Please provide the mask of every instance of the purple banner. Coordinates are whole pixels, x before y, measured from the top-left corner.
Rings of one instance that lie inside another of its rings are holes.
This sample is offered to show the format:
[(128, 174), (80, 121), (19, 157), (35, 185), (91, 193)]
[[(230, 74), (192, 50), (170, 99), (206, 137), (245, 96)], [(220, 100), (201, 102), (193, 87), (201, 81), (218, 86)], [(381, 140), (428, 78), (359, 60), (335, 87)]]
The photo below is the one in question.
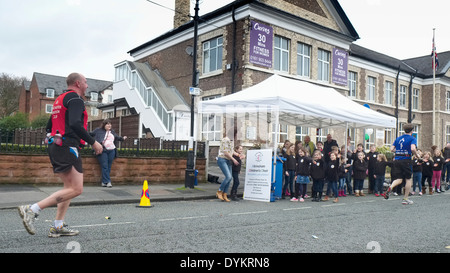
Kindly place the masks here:
[(333, 60), (332, 75), (332, 79), (333, 83), (340, 85), (347, 86), (348, 82), (348, 52), (337, 48), (333, 48)]
[(252, 25), (250, 36), (250, 49), (249, 60), (251, 63), (271, 68), (272, 67), (273, 29), (272, 27), (253, 21), (251, 21), (251, 27)]

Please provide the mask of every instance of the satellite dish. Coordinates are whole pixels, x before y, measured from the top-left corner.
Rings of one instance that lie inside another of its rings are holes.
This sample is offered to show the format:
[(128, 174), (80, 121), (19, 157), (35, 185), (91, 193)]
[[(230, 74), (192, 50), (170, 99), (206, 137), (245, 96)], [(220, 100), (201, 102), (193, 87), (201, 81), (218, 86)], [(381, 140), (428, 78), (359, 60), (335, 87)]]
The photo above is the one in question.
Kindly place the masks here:
[(193, 47), (192, 46), (188, 46), (185, 50), (185, 51), (189, 56), (193, 56)]

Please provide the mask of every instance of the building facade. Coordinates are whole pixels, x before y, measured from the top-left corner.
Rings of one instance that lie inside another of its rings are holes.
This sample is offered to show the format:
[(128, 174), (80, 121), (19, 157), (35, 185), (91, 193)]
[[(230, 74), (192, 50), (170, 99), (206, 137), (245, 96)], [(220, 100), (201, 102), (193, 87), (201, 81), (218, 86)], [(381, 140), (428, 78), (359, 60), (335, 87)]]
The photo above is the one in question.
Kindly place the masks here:
[[(356, 45), (359, 36), (337, 0), (238, 0), (203, 16), (199, 19), (197, 50), (197, 60), (198, 86), (202, 91), (201, 95), (195, 97), (194, 103), (234, 93), (256, 84), (275, 74), (306, 81), (334, 88), (342, 94), (376, 111), (397, 117), (399, 123), (395, 129), (376, 130), (372, 128), (360, 129), (349, 129), (348, 133), (353, 144), (362, 143), (367, 150), (370, 145), (390, 145), (398, 134), (402, 133), (402, 125), (409, 121), (415, 124), (415, 134), (419, 142), (419, 148), (428, 149), (433, 145), (441, 147), (450, 139), (450, 91), (449, 52), (439, 53), (440, 66), (436, 74), (434, 108), (433, 103), (433, 80), (430, 55), (406, 60), (399, 60)], [(129, 51), (135, 62), (144, 63), (157, 70), (168, 84), (176, 87), (186, 102), (190, 102), (189, 88), (192, 84), (193, 43), (194, 23), (190, 21), (179, 22), (185, 17), (176, 16), (173, 30)], [(314, 142), (326, 140), (326, 134), (331, 134), (340, 145), (344, 144), (345, 129), (329, 129), (289, 126), (281, 124), (279, 128), (268, 128), (268, 135), (278, 134), (278, 142), (303, 140), (308, 134)], [(208, 140), (211, 146), (217, 145), (223, 135), (226, 118), (220, 115), (195, 115), (195, 139)], [(271, 137), (249, 139), (247, 134), (240, 134), (240, 142), (247, 146), (259, 145)], [(238, 131), (247, 132), (248, 121), (245, 117), (237, 121)], [(176, 1), (176, 9), (181, 10), (190, 1)]]
[[(63, 91), (67, 89), (66, 77), (34, 72), (30, 82), (24, 82), (23, 87), (19, 96), (19, 111), (28, 115), (29, 121), (31, 121), (40, 116), (46, 115), (50, 116), (52, 110), (53, 104), (56, 99)], [(102, 114), (97, 107), (100, 104), (105, 102), (109, 99), (112, 99), (112, 82), (94, 79), (87, 79), (88, 87), (86, 94), (86, 107), (88, 112), (89, 120), (101, 119)]]

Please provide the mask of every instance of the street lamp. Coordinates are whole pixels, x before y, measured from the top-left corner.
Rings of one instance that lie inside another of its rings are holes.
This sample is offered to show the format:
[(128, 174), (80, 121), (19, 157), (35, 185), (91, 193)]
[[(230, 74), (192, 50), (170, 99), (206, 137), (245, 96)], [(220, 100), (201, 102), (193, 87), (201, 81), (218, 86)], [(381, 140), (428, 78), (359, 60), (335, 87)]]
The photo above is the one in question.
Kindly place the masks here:
[[(195, 96), (193, 92), (191, 94), (191, 108), (190, 135), (188, 147), (188, 153), (187, 164), (185, 174), (185, 188), (194, 188), (194, 179), (195, 181), (194, 172), (195, 165), (194, 142), (194, 102)], [(198, 29), (198, 22), (199, 0), (196, 0), (195, 8), (194, 23), (194, 34), (193, 57), (192, 85), (191, 88), (196, 89), (198, 85), (197, 59), (197, 51)]]

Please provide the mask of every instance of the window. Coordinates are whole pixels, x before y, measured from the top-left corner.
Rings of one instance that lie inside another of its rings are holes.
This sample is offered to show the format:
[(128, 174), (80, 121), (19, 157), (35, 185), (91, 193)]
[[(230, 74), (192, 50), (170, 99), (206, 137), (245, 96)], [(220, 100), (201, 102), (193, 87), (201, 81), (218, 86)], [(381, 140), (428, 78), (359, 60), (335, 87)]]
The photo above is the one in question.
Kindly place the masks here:
[(222, 64), (223, 44), (223, 37), (219, 37), (214, 39), (207, 41), (203, 43), (203, 73), (208, 73), (223, 69), (222, 68)]
[(91, 99), (89, 100), (94, 101), (98, 101), (98, 93), (94, 92), (92, 92), (90, 93)]
[(297, 48), (297, 73), (299, 76), (310, 77), (310, 70), (311, 62), (310, 64), (311, 54), (311, 46), (302, 43), (298, 43)]
[(357, 73), (355, 72), (349, 71), (349, 76), (348, 80), (349, 84), (349, 96), (355, 98), (356, 98), (357, 92)]
[(52, 113), (52, 111), (53, 105), (51, 104), (46, 104), (45, 107), (45, 113)]
[(367, 92), (368, 90), (367, 99), (370, 101), (375, 101), (375, 97), (376, 83), (376, 78), (368, 76), (368, 81)]
[(393, 83), (389, 81), (386, 81), (385, 84), (385, 104), (390, 105), (392, 105), (392, 97), (393, 87)]
[(446, 111), (450, 111), (450, 91), (447, 91), (446, 94)]
[(447, 143), (450, 142), (450, 126), (448, 125), (446, 125), (446, 141)]
[[(221, 139), (221, 135), (222, 121), (221, 116), (219, 116), (215, 114), (203, 114), (202, 117), (202, 140), (216, 141), (220, 141)], [(220, 95), (216, 95), (218, 96), (211, 96), (202, 98), (203, 101), (209, 100), (220, 97)]]
[(400, 86), (399, 101), (399, 107), (407, 108), (406, 107), (406, 101), (407, 87), (403, 85)]
[(384, 139), (384, 146), (386, 146), (390, 148), (393, 143), (393, 129), (391, 128), (385, 128), (384, 133), (385, 134)]
[(46, 88), (46, 97), (49, 98), (54, 98), (55, 96), (55, 90), (51, 88)]
[[(278, 144), (283, 144), (288, 138), (288, 125), (286, 124), (278, 124), (279, 128), (278, 133), (276, 129), (275, 123), (272, 123), (272, 139), (276, 141), (277, 141)], [(274, 138), (277, 137), (277, 139)]]
[(320, 141), (323, 143), (324, 142), (327, 140), (327, 136), (329, 132), (329, 129), (317, 128), (316, 131), (316, 143)]
[(113, 101), (113, 95), (108, 95), (107, 100), (108, 103), (112, 103)]
[(414, 88), (412, 92), (412, 109), (417, 110), (419, 109), (419, 98), (420, 90), (416, 88)]
[(375, 130), (371, 128), (364, 130), (365, 135), (364, 148), (365, 150), (369, 150), (371, 145), (374, 145), (375, 143)]
[[(419, 145), (419, 125), (414, 125), (413, 132), (413, 136), (416, 137), (418, 143)], [(399, 134), (397, 135), (401, 136), (405, 134), (403, 127), (406, 123), (399, 123)]]
[(99, 110), (95, 107), (91, 107), (91, 116), (98, 116), (99, 114)]
[(329, 82), (330, 64), (330, 56), (331, 56), (330, 52), (323, 50), (319, 49), (318, 52), (318, 80), (320, 81), (324, 81)]
[(287, 72), (289, 72), (289, 40), (285, 38), (279, 36), (275, 36), (274, 39), (274, 69), (278, 71)]
[(297, 141), (303, 141), (303, 140), (308, 134), (309, 129), (308, 127), (296, 126), (296, 130), (295, 139)]

